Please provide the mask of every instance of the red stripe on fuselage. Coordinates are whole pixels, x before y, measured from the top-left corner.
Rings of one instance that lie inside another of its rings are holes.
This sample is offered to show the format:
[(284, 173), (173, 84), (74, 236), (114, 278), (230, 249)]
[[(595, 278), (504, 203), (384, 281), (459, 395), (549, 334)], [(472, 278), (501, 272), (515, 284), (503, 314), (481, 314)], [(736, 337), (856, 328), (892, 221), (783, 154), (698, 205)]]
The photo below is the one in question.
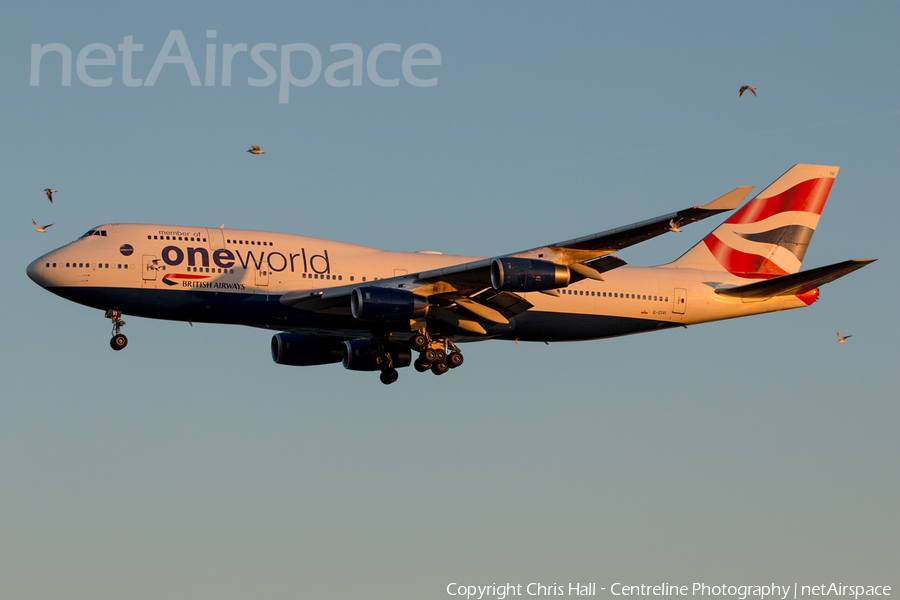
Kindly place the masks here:
[(198, 275), (172, 274), (168, 274), (163, 277), (163, 279), (171, 278), (174, 279), (204, 279), (209, 278), (212, 276)]

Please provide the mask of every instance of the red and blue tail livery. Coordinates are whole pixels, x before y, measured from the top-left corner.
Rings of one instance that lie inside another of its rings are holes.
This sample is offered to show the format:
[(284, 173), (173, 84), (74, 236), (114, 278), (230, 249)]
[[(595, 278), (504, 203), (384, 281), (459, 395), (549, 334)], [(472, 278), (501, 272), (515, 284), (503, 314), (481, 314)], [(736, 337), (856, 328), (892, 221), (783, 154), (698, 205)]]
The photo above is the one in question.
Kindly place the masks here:
[(66, 299), (103, 311), (113, 324), (112, 349), (122, 350), (128, 343), (121, 331), (123, 314), (159, 319), (244, 325), (277, 330), (270, 347), (274, 361), (280, 365), (307, 366), (340, 363), (349, 371), (377, 371), (385, 385), (398, 380), (398, 369), (412, 365), (418, 371), (441, 375), (463, 364), (460, 344), (491, 339), (550, 342), (600, 339), (808, 306), (819, 298), (819, 287), (869, 264), (873, 260), (851, 260), (801, 271), (801, 266), (839, 168), (814, 165), (795, 165), (677, 260), (657, 266), (634, 267), (613, 254), (624, 248), (738, 208), (753, 187), (741, 186), (702, 206), (692, 207), (622, 227), (490, 258), (423, 252), (393, 252), (295, 234), (232, 229), (142, 224), (110, 224), (97, 226), (77, 240), (36, 259), (27, 268), (27, 275), (41, 286)]
[(680, 267), (689, 265), (710, 270), (722, 269), (738, 277), (750, 279), (767, 279), (798, 272), (838, 171), (838, 167), (810, 165), (796, 165), (728, 219), (700, 243), (676, 262)]

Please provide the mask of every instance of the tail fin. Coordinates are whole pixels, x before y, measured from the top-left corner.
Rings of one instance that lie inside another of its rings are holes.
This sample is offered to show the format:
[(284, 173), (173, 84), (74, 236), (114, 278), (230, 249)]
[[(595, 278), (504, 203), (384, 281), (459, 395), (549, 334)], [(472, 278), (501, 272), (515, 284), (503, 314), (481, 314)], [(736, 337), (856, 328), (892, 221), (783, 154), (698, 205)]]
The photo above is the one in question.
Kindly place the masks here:
[(839, 168), (838, 167), (799, 164), (794, 166), (694, 247), (668, 267), (726, 271), (738, 277), (753, 279), (765, 279), (798, 272)]

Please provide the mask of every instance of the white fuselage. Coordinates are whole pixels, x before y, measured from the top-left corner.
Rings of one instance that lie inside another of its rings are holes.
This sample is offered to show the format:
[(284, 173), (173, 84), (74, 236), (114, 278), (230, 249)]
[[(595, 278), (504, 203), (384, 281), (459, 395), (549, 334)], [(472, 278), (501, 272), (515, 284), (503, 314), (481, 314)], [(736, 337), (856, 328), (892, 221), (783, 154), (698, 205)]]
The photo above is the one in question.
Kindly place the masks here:
[[(135, 224), (110, 224), (96, 227), (83, 237), (35, 260), (28, 268), (28, 275), (42, 286), (68, 299), (100, 309), (116, 309), (126, 314), (174, 320), (231, 323), (285, 330), (351, 336), (368, 327), (350, 317), (313, 314), (280, 304), (279, 299), (284, 293), (375, 282), (383, 279), (475, 261), (479, 258), (423, 252), (394, 252), (309, 237), (257, 231)], [(543, 341), (595, 339), (807, 306), (815, 297), (787, 296), (754, 301), (715, 294), (716, 287), (749, 283), (722, 271), (706, 271), (665, 266), (621, 267), (603, 274), (604, 281), (586, 279), (559, 290), (559, 296), (543, 293), (521, 294), (535, 307), (517, 316), (507, 325), (489, 329), (487, 337)]]

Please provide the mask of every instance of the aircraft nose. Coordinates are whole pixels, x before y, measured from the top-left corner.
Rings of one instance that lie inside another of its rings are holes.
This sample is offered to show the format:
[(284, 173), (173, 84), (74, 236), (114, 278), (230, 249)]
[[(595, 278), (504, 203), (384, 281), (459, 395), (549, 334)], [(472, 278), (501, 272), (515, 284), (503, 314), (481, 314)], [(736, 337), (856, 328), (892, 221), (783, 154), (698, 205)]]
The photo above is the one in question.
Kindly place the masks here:
[(26, 272), (29, 278), (39, 285), (43, 286), (42, 268), (42, 258), (38, 258), (30, 263), (26, 269)]

